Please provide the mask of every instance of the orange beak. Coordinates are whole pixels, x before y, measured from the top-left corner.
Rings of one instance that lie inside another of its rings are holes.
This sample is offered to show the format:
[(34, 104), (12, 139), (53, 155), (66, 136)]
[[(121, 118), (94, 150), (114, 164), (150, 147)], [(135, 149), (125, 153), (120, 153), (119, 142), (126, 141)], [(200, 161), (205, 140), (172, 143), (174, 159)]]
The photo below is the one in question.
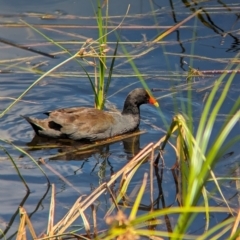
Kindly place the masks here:
[(155, 98), (150, 96), (149, 101), (149, 103), (154, 105), (155, 107), (159, 107), (159, 105), (156, 99)]

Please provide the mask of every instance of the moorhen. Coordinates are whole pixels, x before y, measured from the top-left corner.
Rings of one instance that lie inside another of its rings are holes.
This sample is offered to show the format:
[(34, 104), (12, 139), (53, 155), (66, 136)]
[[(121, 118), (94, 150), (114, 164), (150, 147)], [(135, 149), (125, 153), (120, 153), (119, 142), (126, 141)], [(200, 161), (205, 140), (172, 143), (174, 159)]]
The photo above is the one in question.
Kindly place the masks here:
[(23, 116), (31, 125), (38, 136), (42, 137), (63, 139), (82, 140), (93, 141), (102, 140), (133, 131), (138, 128), (140, 121), (140, 114), (139, 105), (149, 103), (158, 107), (158, 103), (155, 98), (151, 97), (145, 89), (137, 88), (129, 93), (125, 101), (122, 113), (99, 110), (94, 108), (80, 107), (75, 107), (59, 109), (44, 113), (49, 117), (45, 119), (39, 119)]

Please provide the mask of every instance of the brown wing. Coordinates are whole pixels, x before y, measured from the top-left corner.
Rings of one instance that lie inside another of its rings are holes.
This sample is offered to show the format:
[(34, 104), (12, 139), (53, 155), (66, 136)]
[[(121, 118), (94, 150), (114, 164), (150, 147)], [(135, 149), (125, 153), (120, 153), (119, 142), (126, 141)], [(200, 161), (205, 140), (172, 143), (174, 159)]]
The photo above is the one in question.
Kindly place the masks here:
[(91, 136), (95, 136), (97, 134), (103, 133), (109, 130), (115, 124), (115, 120), (111, 114), (107, 112), (100, 110), (92, 108), (84, 108), (78, 107), (80, 108), (68, 108), (56, 110), (49, 113), (50, 119), (56, 123), (62, 126), (61, 131), (63, 134), (72, 135), (77, 135), (77, 138), (91, 138)]

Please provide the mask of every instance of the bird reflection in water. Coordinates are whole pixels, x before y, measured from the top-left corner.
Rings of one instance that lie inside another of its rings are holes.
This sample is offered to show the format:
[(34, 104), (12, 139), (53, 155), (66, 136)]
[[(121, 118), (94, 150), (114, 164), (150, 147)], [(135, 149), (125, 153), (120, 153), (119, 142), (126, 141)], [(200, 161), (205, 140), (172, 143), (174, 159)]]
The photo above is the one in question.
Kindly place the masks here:
[(91, 157), (93, 157), (97, 155), (102, 157), (106, 157), (111, 154), (110, 149), (110, 145), (120, 141), (122, 142), (123, 150), (126, 155), (128, 160), (132, 159), (132, 157), (136, 155), (140, 150), (140, 134), (143, 133), (138, 130), (133, 133), (128, 134), (104, 141), (101, 141), (94, 143), (74, 141), (67, 139), (53, 139), (43, 138), (35, 135), (31, 142), (27, 144), (29, 148), (28, 151), (32, 151), (52, 149), (58, 149), (58, 153), (54, 155), (49, 157), (49, 160), (63, 160), (67, 161), (72, 160), (87, 160)]

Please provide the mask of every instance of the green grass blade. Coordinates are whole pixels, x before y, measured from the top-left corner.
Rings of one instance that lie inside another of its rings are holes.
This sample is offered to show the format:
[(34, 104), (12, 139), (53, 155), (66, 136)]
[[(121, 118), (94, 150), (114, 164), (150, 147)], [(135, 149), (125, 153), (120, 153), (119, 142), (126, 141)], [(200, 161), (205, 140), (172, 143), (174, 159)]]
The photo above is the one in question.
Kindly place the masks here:
[(137, 196), (136, 198), (130, 214), (129, 219), (130, 220), (131, 220), (135, 219), (138, 211), (139, 206), (141, 201), (146, 187), (148, 174), (146, 172), (144, 175), (143, 181)]
[(11, 161), (14, 167), (17, 172), (18, 175), (22, 182), (25, 186), (27, 190), (27, 192), (30, 192), (30, 190), (25, 180), (21, 174), (18, 167), (17, 166), (14, 160), (8, 152), (4, 147), (0, 147), (8, 157)]
[(48, 183), (49, 185), (50, 183), (50, 182), (46, 174), (39, 164), (38, 163), (31, 155), (21, 148), (8, 141), (1, 139), (0, 140), (1, 141), (8, 144), (12, 146), (17, 150), (23, 154), (29, 157), (29, 159), (31, 159), (43, 174), (45, 176)]
[(113, 56), (109, 70), (108, 78), (107, 81), (105, 89), (105, 93), (107, 93), (111, 82), (113, 70), (114, 65), (116, 58), (118, 46), (119, 42), (117, 40), (116, 46), (114, 51)]
[(23, 92), (18, 98), (14, 101), (0, 114), (0, 118), (4, 116), (13, 106), (29, 92), (33, 87), (37, 84), (46, 76), (51, 73), (58, 68), (68, 62), (73, 59), (78, 55), (76, 54), (71, 57), (60, 63), (48, 71), (46, 72), (40, 77), (35, 81), (25, 90)]
[(52, 43), (56, 46), (60, 48), (60, 49), (64, 51), (68, 54), (75, 59), (80, 66), (87, 76), (89, 81), (90, 81), (91, 86), (95, 96), (95, 100), (97, 95), (95, 90), (93, 81), (90, 76), (86, 69), (84, 67), (78, 59), (72, 56), (76, 56), (78, 54), (74, 54), (74, 55), (61, 45), (56, 42), (55, 41), (44, 34), (36, 28), (34, 27), (30, 24), (29, 24), (23, 20), (19, 20), (23, 23), (30, 28), (36, 32), (48, 41)]

